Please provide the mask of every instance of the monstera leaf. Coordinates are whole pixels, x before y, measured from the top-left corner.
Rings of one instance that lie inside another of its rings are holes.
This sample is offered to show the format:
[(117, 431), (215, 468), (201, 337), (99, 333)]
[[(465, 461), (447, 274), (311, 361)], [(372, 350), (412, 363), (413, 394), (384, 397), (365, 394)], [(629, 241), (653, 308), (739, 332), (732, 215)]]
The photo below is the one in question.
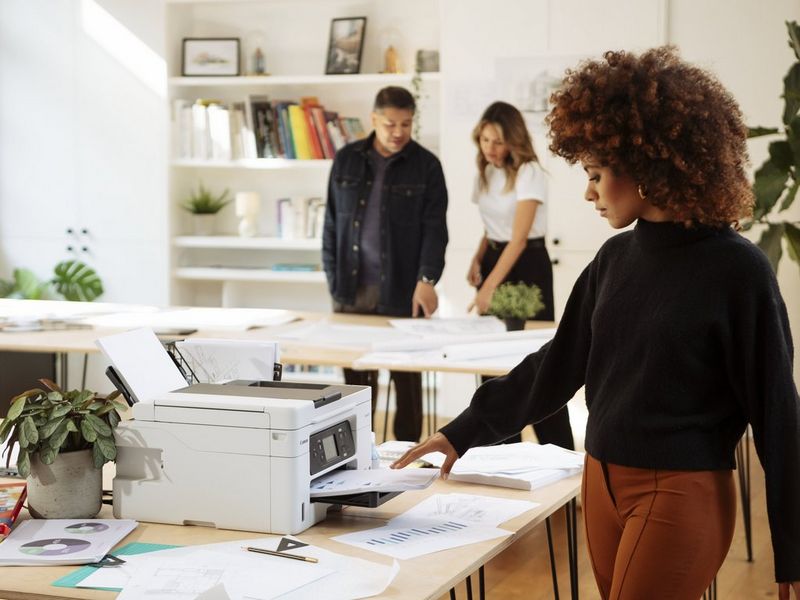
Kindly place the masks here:
[(74, 260), (65, 260), (55, 266), (55, 276), (51, 281), (57, 290), (66, 300), (77, 301), (92, 301), (101, 295), (104, 291), (101, 279), (94, 270), (82, 262)]

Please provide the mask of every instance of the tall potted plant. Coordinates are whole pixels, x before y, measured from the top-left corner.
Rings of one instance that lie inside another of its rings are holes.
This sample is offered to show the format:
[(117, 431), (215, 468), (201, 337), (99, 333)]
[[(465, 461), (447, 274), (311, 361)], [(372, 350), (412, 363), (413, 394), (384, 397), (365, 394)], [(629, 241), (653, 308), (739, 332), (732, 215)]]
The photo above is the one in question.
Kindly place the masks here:
[(193, 214), (194, 228), (195, 235), (210, 235), (214, 233), (214, 223), (215, 215), (231, 201), (228, 197), (229, 191), (227, 188), (222, 192), (218, 194), (213, 193), (200, 182), (197, 190), (191, 190), (190, 194), (182, 205), (184, 209)]
[(769, 156), (756, 172), (753, 187), (755, 202), (753, 220), (744, 224), (745, 230), (755, 226), (763, 230), (757, 243), (765, 253), (776, 272), (783, 253), (782, 240), (786, 240), (789, 257), (796, 262), (800, 262), (800, 222), (781, 219), (778, 215), (791, 207), (800, 188), (800, 25), (795, 21), (787, 22), (789, 45), (797, 60), (793, 63), (784, 79), (784, 108), (781, 128), (751, 127), (748, 135), (752, 138), (767, 135), (780, 137), (770, 143), (768, 148)]
[(532, 318), (545, 308), (540, 287), (533, 285), (528, 285), (522, 282), (516, 283), (507, 282), (500, 285), (494, 292), (488, 313), (504, 320), (508, 331), (522, 330), (525, 326), (525, 321)]
[(28, 479), (28, 508), (34, 517), (49, 518), (92, 518), (100, 511), (102, 500), (102, 466), (116, 458), (116, 447), (112, 431), (120, 421), (119, 411), (126, 410), (127, 406), (116, 400), (120, 392), (115, 392), (107, 396), (100, 396), (89, 390), (64, 391), (51, 380), (41, 379), (43, 387), (26, 391), (14, 398), (6, 417), (0, 424), (0, 445), (8, 439), (6, 464), (9, 464), (11, 451), (15, 445), (19, 445), (17, 465), (20, 475)]

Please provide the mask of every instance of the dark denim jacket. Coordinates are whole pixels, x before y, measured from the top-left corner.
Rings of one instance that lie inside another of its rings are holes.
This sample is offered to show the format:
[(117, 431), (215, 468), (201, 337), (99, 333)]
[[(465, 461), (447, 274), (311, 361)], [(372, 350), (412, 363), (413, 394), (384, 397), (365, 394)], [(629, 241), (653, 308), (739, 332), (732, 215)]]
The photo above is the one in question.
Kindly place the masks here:
[[(446, 223), (447, 191), (440, 162), (433, 154), (415, 142), (411, 140), (386, 168), (380, 213), (381, 255), (380, 294), (377, 311), (380, 315), (411, 316), (412, 297), (417, 281), (424, 277), (438, 281), (442, 273), (448, 236)], [(343, 304), (354, 304), (358, 282), (360, 230), (373, 177), (368, 154), (374, 140), (374, 132), (367, 138), (347, 145), (336, 154), (330, 175), (323, 238), (322, 257), (330, 292), (334, 300)]]

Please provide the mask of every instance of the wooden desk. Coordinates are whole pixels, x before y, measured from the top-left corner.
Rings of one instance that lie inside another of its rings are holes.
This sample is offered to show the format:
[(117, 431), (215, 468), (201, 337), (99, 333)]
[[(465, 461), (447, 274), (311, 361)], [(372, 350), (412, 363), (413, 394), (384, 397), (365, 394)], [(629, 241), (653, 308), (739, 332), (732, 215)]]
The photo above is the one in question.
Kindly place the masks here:
[[(337, 553), (391, 565), (392, 558), (333, 541), (331, 537), (384, 525), (387, 520), (407, 510), (429, 495), (436, 493), (463, 493), (528, 500), (540, 503), (538, 507), (500, 526), (514, 533), (510, 536), (460, 547), (399, 562), (401, 567), (397, 577), (378, 599), (434, 599), (438, 598), (564, 506), (573, 514), (572, 528), (574, 537), (574, 501), (580, 489), (580, 476), (573, 476), (532, 492), (438, 480), (429, 488), (423, 491), (404, 493), (375, 509), (349, 507), (339, 513), (331, 512), (326, 520), (298, 535), (304, 541)], [(53, 587), (52, 582), (79, 567), (73, 566), (48, 567), (0, 567), (0, 598), (7, 600), (44, 600), (56, 598), (83, 598), (100, 600), (114, 598), (115, 593), (97, 590)], [(260, 537), (264, 535), (238, 531), (142, 523), (119, 544), (120, 546), (134, 541), (182, 545), (196, 545)], [(574, 548), (570, 542), (570, 564), (573, 598), (577, 597), (577, 561)], [(112, 518), (110, 507), (104, 506), (99, 518)]]

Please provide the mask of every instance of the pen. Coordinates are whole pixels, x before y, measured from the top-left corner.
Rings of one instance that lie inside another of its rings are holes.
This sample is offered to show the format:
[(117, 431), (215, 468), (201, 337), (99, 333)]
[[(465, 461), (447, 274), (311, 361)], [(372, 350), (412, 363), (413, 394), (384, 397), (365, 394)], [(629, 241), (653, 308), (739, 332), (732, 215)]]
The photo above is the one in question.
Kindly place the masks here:
[(318, 563), (318, 559), (313, 557), (309, 557), (292, 554), (276, 551), (253, 547), (244, 547), (244, 549), (250, 552), (260, 553), (279, 557), (283, 557), (313, 563)]

